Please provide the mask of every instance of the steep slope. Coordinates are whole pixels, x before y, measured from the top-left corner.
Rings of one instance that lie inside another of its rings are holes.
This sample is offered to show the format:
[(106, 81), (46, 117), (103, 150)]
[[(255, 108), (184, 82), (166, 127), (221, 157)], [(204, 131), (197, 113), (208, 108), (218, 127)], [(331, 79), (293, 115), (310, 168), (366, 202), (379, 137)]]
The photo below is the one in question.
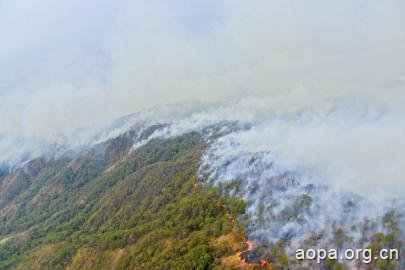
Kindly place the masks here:
[(127, 134), (77, 154), (53, 160), (37, 159), (10, 173), (1, 181), (0, 222), (0, 269), (204, 269), (223, 264), (222, 257), (229, 256), (242, 249), (244, 238), (235, 227), (231, 214), (235, 216), (243, 213), (245, 205), (241, 201), (220, 196), (218, 190), (198, 185), (196, 179), (200, 157), (205, 146), (200, 134), (191, 133), (171, 139), (154, 139), (136, 150), (132, 150), (132, 135)]
[[(404, 255), (403, 242), (403, 205), (401, 200), (386, 201), (377, 204), (353, 191), (342, 191), (280, 165), (270, 148), (266, 148), (262, 134), (271, 135), (270, 129), (263, 130), (249, 124), (236, 121), (206, 122), (199, 124), (192, 118), (177, 123), (136, 126), (123, 134), (98, 144), (90, 144), (84, 148), (66, 151), (53, 157), (33, 159), (9, 171), (3, 169), (0, 174), (0, 269), (258, 269), (383, 269), (401, 269), (404, 260), (384, 260), (376, 256), (382, 248), (396, 249)], [(297, 248), (329, 249), (336, 248), (341, 252), (348, 248), (370, 248), (375, 256), (367, 263), (357, 260), (330, 259), (321, 261), (296, 259), (294, 255)]]

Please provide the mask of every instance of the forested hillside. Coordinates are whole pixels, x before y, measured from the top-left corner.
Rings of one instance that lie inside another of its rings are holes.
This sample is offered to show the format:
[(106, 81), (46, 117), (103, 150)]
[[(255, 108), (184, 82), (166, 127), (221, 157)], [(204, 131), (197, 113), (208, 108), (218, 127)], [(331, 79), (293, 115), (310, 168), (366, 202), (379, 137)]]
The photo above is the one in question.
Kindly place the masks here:
[(238, 228), (234, 218), (244, 213), (244, 203), (234, 198), (219, 195), (218, 190), (200, 185), (196, 178), (200, 158), (205, 145), (199, 134), (193, 133), (170, 139), (155, 139), (136, 150), (132, 150), (132, 135), (129, 133), (78, 153), (71, 153), (60, 158), (32, 160), (20, 168), (9, 173), (3, 172), (0, 177), (0, 269), (197, 269), (222, 268), (243, 263), (236, 254), (244, 248), (243, 228)]

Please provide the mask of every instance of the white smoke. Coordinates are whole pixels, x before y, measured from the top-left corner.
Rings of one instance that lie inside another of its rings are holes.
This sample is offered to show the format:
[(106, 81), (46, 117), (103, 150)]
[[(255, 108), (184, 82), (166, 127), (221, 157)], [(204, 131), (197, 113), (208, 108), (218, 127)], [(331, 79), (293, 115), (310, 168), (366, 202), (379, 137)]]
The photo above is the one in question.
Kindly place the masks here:
[(157, 106), (128, 115), (122, 117), (102, 124), (97, 124), (86, 126), (63, 133), (52, 133), (42, 136), (39, 134), (34, 135), (30, 134), (25, 136), (21, 135), (17, 136), (14, 134), (0, 135), (0, 166), (5, 166), (10, 168), (23, 165), (25, 162), (39, 157), (56, 158), (71, 150), (77, 153), (84, 149), (117, 137), (129, 131), (137, 131), (138, 135), (145, 129), (153, 125), (170, 123), (176, 120), (185, 119), (190, 115), (213, 108), (218, 107), (219, 104), (194, 101), (185, 101), (182, 102)]
[[(393, 190), (397, 191), (397, 196), (404, 194), (405, 182), (403, 168), (405, 168), (405, 160), (402, 153), (405, 149), (405, 117), (399, 114), (389, 113), (384, 115), (359, 117), (355, 115), (339, 116), (334, 115), (322, 116), (302, 116), (292, 120), (282, 120), (278, 119), (255, 126), (251, 129), (241, 131), (227, 135), (218, 141), (221, 155), (230, 158), (244, 152), (254, 153), (267, 152), (269, 156), (277, 165), (285, 170), (297, 172), (304, 178), (316, 183), (330, 185), (337, 189), (355, 190), (359, 194), (377, 199), (386, 199), (386, 190), (391, 197)], [(229, 142), (233, 142), (230, 147)]]

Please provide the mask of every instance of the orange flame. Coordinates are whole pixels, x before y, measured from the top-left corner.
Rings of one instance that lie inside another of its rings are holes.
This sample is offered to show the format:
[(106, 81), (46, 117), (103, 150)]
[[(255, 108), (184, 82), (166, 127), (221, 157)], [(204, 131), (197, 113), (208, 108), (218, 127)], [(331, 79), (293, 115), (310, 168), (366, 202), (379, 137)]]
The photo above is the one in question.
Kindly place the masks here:
[(260, 263), (263, 267), (264, 266), (269, 264), (267, 260), (263, 259), (261, 261), (260, 259)]
[[(247, 264), (252, 264), (248, 262), (247, 263), (246, 259), (242, 259), (242, 255), (247, 252), (253, 249), (254, 247), (254, 243), (252, 241), (246, 240), (247, 248), (243, 251), (239, 253), (239, 256), (241, 260)], [(258, 264), (262, 266), (270, 265), (269, 264), (269, 263), (266, 259), (262, 259)]]
[[(251, 250), (252, 248), (253, 250), (253, 242), (248, 240), (244, 243), (247, 244), (247, 248), (243, 251), (239, 253), (239, 257), (242, 257), (243, 254)], [(242, 259), (245, 261), (247, 260)]]
[(252, 242), (248, 240), (247, 242), (246, 242), (248, 246), (246, 251), (248, 251), (252, 249), (253, 249), (253, 242)]

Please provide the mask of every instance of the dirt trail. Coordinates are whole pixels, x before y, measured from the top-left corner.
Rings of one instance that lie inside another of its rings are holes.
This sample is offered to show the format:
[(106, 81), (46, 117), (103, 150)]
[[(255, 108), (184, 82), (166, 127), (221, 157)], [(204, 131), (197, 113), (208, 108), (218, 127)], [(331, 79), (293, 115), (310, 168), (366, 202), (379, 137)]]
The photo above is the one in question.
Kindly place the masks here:
[[(253, 248), (253, 243), (249, 241), (244, 237), (240, 233), (237, 222), (233, 215), (231, 213), (228, 206), (225, 204), (221, 204), (221, 207), (224, 209), (225, 215), (232, 227), (232, 229), (230, 233), (226, 235), (223, 235), (216, 240), (218, 242), (230, 241), (234, 242), (237, 247), (236, 249), (239, 249), (239, 251), (233, 255), (226, 257), (222, 258), (222, 262), (225, 266), (229, 266), (234, 267), (245, 270), (256, 269), (263, 269), (274, 270), (271, 264), (266, 261), (262, 261), (261, 263), (249, 263), (242, 259), (241, 255), (246, 252)], [(193, 186), (193, 191), (196, 192), (199, 187), (199, 184), (195, 179), (192, 184)], [(242, 246), (247, 247), (243, 250), (240, 250)], [(235, 241), (234, 238), (240, 238), (235, 242)], [(213, 200), (217, 202), (218, 198)]]

